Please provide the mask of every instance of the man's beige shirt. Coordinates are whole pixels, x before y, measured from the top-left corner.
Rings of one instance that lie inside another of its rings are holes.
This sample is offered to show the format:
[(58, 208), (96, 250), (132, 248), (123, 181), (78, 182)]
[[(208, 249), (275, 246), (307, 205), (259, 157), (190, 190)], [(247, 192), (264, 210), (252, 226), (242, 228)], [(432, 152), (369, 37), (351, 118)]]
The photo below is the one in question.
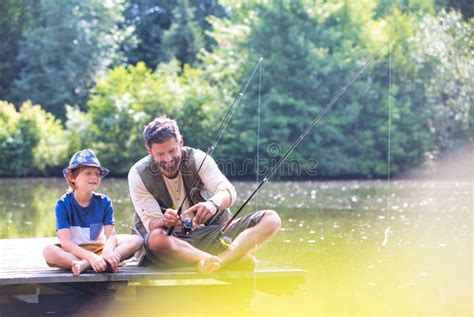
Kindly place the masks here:
[[(159, 203), (146, 188), (137, 170), (135, 164), (130, 170), (128, 176), (128, 180), (131, 198), (136, 211), (146, 229), (149, 231), (149, 222), (154, 218), (159, 218), (163, 216)], [(204, 184), (206, 189), (213, 194), (221, 190), (225, 190), (229, 192), (231, 196), (231, 206), (236, 199), (236, 192), (234, 187), (222, 173), (219, 169), (216, 163), (212, 157), (207, 156), (201, 169), (199, 172), (199, 176)], [(164, 180), (173, 202), (174, 207), (177, 209), (185, 197), (184, 183), (182, 178), (181, 171), (175, 179), (169, 179), (163, 175)], [(196, 167), (198, 168), (206, 155), (202, 150), (196, 150), (194, 155)], [(190, 207), (187, 198), (182, 208), (185, 210)]]

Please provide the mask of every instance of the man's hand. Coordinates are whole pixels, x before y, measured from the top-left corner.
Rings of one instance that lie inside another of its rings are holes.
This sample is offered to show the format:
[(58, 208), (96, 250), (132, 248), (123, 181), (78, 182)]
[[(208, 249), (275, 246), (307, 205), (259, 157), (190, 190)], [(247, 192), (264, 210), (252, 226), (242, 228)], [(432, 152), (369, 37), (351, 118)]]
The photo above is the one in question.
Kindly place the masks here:
[(164, 225), (169, 228), (177, 226), (180, 224), (179, 218), (177, 214), (177, 211), (172, 209), (166, 209), (163, 218)]
[(217, 212), (217, 208), (216, 207), (213, 203), (209, 202), (205, 201), (207, 202), (202, 202), (195, 205), (182, 213), (185, 214), (189, 214), (194, 213), (193, 223), (197, 226), (204, 224), (205, 222)]

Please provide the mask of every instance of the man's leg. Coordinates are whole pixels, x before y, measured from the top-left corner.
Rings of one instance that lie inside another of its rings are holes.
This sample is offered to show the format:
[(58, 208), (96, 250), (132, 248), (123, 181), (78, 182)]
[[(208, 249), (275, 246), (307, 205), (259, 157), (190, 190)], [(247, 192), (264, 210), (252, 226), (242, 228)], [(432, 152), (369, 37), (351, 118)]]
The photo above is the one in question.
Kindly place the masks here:
[(163, 229), (157, 229), (151, 232), (146, 242), (148, 249), (155, 255), (165, 264), (173, 266), (182, 266), (188, 264), (195, 265), (198, 261), (212, 257), (212, 255), (206, 252), (196, 248), (187, 242), (173, 236), (169, 236)]
[(198, 270), (203, 273), (211, 273), (228, 264), (239, 260), (260, 245), (266, 241), (278, 231), (281, 225), (281, 221), (280, 218), (276, 212), (271, 210), (266, 210), (258, 223), (254, 226), (247, 229), (240, 233), (226, 250), (218, 255), (201, 259), (198, 264)]

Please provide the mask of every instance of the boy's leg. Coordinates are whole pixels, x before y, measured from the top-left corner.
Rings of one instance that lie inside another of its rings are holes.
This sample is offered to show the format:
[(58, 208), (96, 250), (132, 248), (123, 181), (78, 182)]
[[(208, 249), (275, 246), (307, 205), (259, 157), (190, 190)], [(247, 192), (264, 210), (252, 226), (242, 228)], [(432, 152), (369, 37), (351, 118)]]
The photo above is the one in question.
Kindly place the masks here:
[(72, 261), (71, 271), (72, 271), (74, 276), (78, 276), (79, 275), (84, 271), (91, 268), (91, 265), (89, 261), (84, 259), (80, 260), (76, 260)]
[(64, 269), (68, 269), (72, 271), (74, 275), (78, 275), (82, 272), (90, 267), (90, 263), (86, 260), (80, 259), (70, 253), (65, 251), (58, 246), (53, 244), (48, 244), (43, 249), (43, 255), (45, 259), (47, 264), (52, 267), (58, 267)]
[(65, 269), (71, 269), (72, 265), (72, 261), (76, 261), (80, 259), (70, 253), (65, 251), (61, 248), (56, 245), (52, 244), (47, 244), (43, 249), (43, 256), (48, 266), (53, 267), (57, 267)]
[(143, 244), (143, 240), (140, 236), (136, 235), (131, 235), (121, 234), (116, 236), (118, 241), (117, 246), (114, 250), (119, 253), (121, 257), (121, 261), (125, 260), (131, 257), (137, 251), (141, 248)]
[(240, 233), (226, 250), (217, 256), (215, 256), (201, 260), (198, 264), (199, 270), (203, 273), (211, 273), (220, 268), (226, 265), (240, 260), (259, 245), (260, 245), (266, 241), (280, 229), (281, 221), (277, 213), (271, 210), (266, 210), (258, 223)]

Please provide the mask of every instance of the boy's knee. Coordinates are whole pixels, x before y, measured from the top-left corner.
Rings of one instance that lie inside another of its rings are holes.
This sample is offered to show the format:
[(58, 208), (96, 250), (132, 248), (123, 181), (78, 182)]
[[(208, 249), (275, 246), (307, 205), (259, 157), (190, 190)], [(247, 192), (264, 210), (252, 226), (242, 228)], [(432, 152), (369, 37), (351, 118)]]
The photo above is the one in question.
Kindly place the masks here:
[(138, 249), (139, 248), (143, 245), (143, 240), (140, 236), (136, 235), (132, 235), (131, 240), (131, 242), (134, 248)]
[(49, 259), (53, 257), (56, 253), (58, 247), (56, 245), (52, 244), (48, 244), (43, 247), (42, 254), (45, 259)]

